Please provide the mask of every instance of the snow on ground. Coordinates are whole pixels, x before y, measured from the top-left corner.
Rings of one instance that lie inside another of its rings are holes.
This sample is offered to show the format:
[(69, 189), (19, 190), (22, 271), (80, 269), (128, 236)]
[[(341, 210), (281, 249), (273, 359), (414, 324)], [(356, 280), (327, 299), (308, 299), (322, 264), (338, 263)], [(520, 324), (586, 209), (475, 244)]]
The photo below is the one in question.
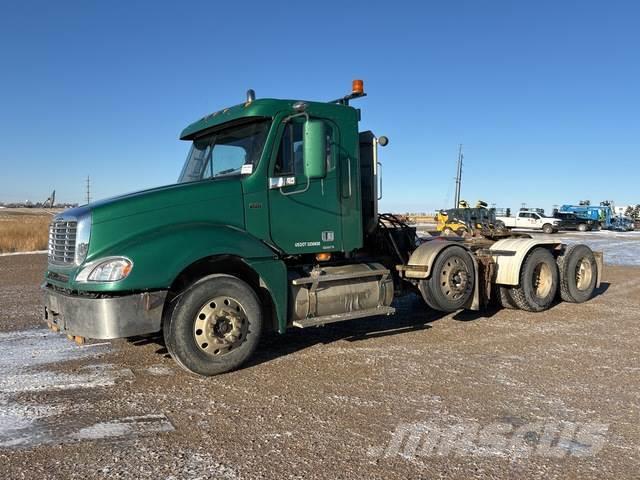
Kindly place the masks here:
[(604, 251), (604, 260), (606, 264), (619, 265), (640, 266), (640, 231), (626, 232), (620, 232), (604, 230), (597, 232), (572, 233), (564, 232), (558, 234), (561, 241), (568, 244), (579, 243), (584, 243), (594, 250), (600, 251)]
[[(526, 233), (535, 237), (542, 236), (557, 240), (567, 244), (584, 243), (594, 250), (604, 252), (604, 260), (606, 264), (626, 266), (640, 266), (640, 231), (624, 232), (611, 231), (607, 230), (588, 232), (561, 232), (556, 234), (548, 235), (539, 232), (517, 229), (515, 233)], [(420, 237), (426, 239), (433, 237), (428, 231), (422, 229), (417, 232)]]
[[(84, 410), (94, 408), (90, 405), (76, 404), (69, 407), (68, 403), (54, 400), (45, 401), (51, 397), (41, 393), (86, 390), (112, 386), (119, 381), (133, 378), (132, 370), (103, 363), (93, 363), (67, 371), (60, 371), (68, 361), (77, 360), (95, 361), (110, 350), (109, 343), (89, 344), (80, 347), (61, 334), (55, 334), (43, 328), (23, 331), (0, 333), (0, 434), (0, 448), (36, 446), (35, 445), (114, 437), (130, 437), (153, 432), (163, 432), (173, 430), (172, 425), (163, 414), (153, 414), (112, 420), (78, 428), (69, 432), (69, 425), (64, 424), (74, 415), (68, 415), (68, 408)], [(29, 393), (38, 392), (38, 401), (30, 400)]]

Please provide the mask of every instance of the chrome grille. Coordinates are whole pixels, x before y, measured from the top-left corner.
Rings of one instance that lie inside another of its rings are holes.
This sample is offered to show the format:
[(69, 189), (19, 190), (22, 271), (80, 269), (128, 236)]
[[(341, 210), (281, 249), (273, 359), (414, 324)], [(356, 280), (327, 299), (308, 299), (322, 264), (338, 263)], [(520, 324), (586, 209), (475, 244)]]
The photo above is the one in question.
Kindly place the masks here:
[(75, 249), (77, 225), (77, 221), (61, 220), (55, 220), (50, 224), (48, 254), (49, 262), (57, 264), (73, 264), (75, 259)]

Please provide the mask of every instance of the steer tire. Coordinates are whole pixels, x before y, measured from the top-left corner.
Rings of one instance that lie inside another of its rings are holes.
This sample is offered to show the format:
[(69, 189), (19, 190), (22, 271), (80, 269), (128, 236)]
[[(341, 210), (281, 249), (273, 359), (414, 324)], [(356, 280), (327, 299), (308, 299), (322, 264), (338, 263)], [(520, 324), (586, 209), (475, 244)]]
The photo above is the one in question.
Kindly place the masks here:
[(177, 297), (168, 314), (169, 318), (165, 319), (163, 330), (166, 348), (179, 366), (190, 372), (204, 376), (210, 376), (234, 370), (243, 364), (255, 352), (262, 330), (263, 321), (261, 305), (257, 295), (251, 287), (238, 278), (228, 275), (215, 274), (205, 277), (197, 281), (187, 288)]
[(547, 223), (543, 225), (542, 229), (545, 234), (550, 234), (554, 233), (554, 228), (551, 224)]
[(470, 301), (474, 291), (475, 279), (474, 263), (468, 251), (460, 246), (451, 246), (442, 251), (435, 260), (430, 278), (420, 281), (419, 288), (426, 303), (432, 308), (436, 310), (449, 313), (465, 307)]
[(568, 247), (563, 255), (559, 256), (557, 260), (560, 277), (560, 295), (563, 301), (574, 303), (581, 303), (590, 299), (594, 292), (597, 281), (598, 268), (596, 260), (592, 251), (588, 246), (580, 244), (576, 244)]
[(499, 298), (499, 302), (502, 307), (508, 309), (518, 309), (518, 307), (513, 300), (511, 293), (510, 288), (502, 285), (498, 285), (497, 287)]
[(519, 286), (510, 289), (511, 298), (516, 306), (523, 310), (531, 312), (539, 312), (548, 309), (551, 305), (557, 293), (559, 280), (558, 267), (552, 254), (547, 250), (543, 248), (535, 248), (527, 256), (521, 268)]

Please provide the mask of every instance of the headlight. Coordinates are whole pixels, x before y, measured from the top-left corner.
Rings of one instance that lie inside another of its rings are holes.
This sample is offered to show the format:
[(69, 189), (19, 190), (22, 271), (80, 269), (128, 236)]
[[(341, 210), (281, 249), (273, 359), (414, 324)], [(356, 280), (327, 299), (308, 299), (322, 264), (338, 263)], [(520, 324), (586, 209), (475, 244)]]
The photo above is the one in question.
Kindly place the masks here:
[(88, 211), (77, 219), (77, 225), (75, 247), (75, 261), (76, 265), (81, 265), (86, 258), (88, 252), (91, 230), (91, 215), (90, 211)]
[(80, 271), (76, 278), (76, 282), (113, 282), (121, 280), (127, 277), (131, 271), (133, 267), (132, 261), (125, 257), (107, 257), (88, 264)]

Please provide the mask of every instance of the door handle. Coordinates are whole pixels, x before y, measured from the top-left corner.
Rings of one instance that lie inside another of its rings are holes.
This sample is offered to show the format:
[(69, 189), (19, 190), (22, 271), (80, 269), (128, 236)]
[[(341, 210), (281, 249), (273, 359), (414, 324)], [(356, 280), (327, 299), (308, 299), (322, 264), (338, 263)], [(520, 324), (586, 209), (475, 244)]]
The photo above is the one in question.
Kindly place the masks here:
[(306, 184), (304, 188), (297, 190), (296, 190), (289, 192), (284, 192), (283, 189), (285, 187), (280, 187), (279, 190), (282, 195), (287, 196), (298, 194), (305, 192), (309, 189), (310, 185), (310, 177), (306, 176)]
[(351, 159), (347, 157), (347, 161), (348, 181), (348, 191), (349, 193), (347, 198), (351, 198), (352, 196), (352, 186), (351, 163)]

